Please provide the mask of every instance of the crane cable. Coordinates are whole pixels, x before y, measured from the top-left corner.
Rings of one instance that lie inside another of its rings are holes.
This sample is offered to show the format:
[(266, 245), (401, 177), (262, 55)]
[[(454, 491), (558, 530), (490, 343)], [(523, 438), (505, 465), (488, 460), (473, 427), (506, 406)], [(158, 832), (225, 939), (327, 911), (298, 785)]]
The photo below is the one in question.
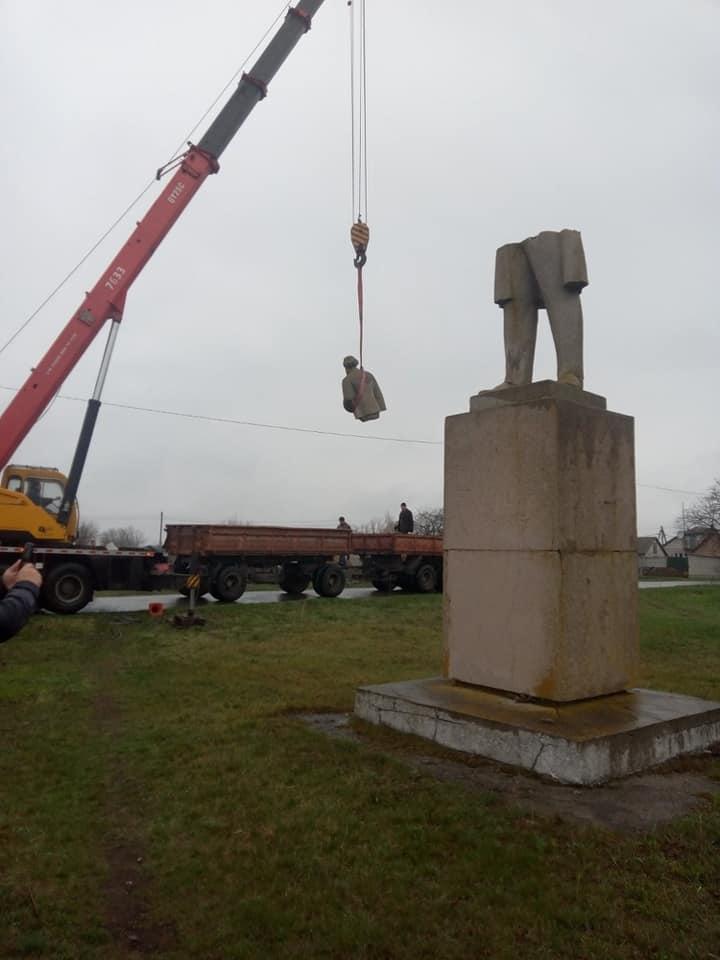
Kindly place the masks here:
[[(363, 358), (364, 338), (364, 312), (363, 271), (367, 258), (366, 252), (369, 241), (369, 229), (367, 223), (367, 129), (366, 66), (366, 33), (365, 0), (348, 0), (350, 31), (350, 90), (351, 112), (351, 177), (352, 215), (355, 219), (350, 232), (351, 242), (355, 252), (353, 263), (357, 271), (357, 292), (359, 327), (359, 363), (361, 372), (360, 395), (364, 386), (365, 379)], [(356, 18), (359, 36), (356, 40)]]

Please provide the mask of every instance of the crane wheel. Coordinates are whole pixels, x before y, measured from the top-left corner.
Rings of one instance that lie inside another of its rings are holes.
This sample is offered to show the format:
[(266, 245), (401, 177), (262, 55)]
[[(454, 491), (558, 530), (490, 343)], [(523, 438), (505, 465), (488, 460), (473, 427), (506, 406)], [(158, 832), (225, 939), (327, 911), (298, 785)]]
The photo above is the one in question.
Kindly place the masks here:
[(233, 602), (240, 598), (245, 591), (247, 584), (247, 571), (235, 564), (230, 564), (220, 568), (214, 578), (210, 588), (211, 595), (220, 602)]
[(81, 564), (69, 562), (60, 564), (51, 568), (44, 578), (40, 596), (41, 605), (48, 610), (60, 614), (71, 614), (83, 609), (93, 598), (93, 578), (89, 570)]
[(316, 572), (313, 578), (313, 585), (316, 592), (322, 597), (333, 598), (338, 596), (343, 590), (346, 584), (345, 570), (337, 564), (333, 563), (328, 563), (321, 566)]

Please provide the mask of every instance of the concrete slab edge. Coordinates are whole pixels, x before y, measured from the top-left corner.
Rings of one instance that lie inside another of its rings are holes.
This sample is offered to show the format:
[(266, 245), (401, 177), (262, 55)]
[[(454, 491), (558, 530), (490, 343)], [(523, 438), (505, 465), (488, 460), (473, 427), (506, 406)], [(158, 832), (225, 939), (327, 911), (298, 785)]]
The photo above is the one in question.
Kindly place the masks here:
[(591, 741), (575, 742), (562, 737), (457, 714), (360, 687), (356, 692), (355, 714), (363, 720), (424, 738), (444, 747), (517, 767), (568, 784), (590, 786), (649, 769), (681, 755), (700, 752), (720, 740), (720, 719), (715, 711), (709, 711), (710, 716), (697, 715), (680, 718), (616, 737), (601, 737)]

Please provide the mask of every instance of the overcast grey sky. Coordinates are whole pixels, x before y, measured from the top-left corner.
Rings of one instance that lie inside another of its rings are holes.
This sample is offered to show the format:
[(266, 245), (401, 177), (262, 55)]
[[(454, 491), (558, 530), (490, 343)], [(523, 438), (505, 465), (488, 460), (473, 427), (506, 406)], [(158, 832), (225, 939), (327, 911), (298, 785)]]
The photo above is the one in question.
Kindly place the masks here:
[[(104, 406), (80, 491), (82, 515), (103, 525), (133, 523), (155, 537), (161, 509), (167, 520), (334, 524), (340, 512), (355, 524), (397, 509), (401, 499), (416, 509), (441, 504), (443, 417), (466, 410), (470, 395), (503, 379), (502, 314), (491, 300), (495, 248), (545, 229), (578, 228), (583, 235), (591, 280), (584, 294), (587, 389), (607, 396), (609, 408), (636, 417), (639, 533), (668, 529), (691, 495), (652, 488), (704, 491), (720, 473), (717, 276), (720, 211), (720, 4), (712, 0), (536, 0), (367, 3), (370, 246), (366, 276), (366, 366), (378, 377), (390, 409), (376, 423), (358, 424), (340, 405), (341, 358), (358, 350), (354, 271), (348, 235), (351, 220), (347, 8), (344, 0), (328, 0), (223, 158), (219, 175), (209, 179), (130, 292), (104, 399), (138, 406), (356, 435), (346, 438), (176, 418)], [(165, 162), (279, 12), (278, 0), (125, 1), (120, 5), (87, 0), (0, 0), (0, 83), (2, 87), (3, 229), (0, 238), (0, 346), (10, 336)], [(0, 358), (0, 386), (19, 387), (158, 193), (154, 189)], [(85, 406), (58, 397), (13, 459), (68, 469)], [(63, 387), (62, 394), (85, 399), (92, 391), (104, 342), (102, 333)], [(554, 353), (543, 313), (534, 379), (555, 376)], [(431, 441), (402, 444), (375, 436)]]

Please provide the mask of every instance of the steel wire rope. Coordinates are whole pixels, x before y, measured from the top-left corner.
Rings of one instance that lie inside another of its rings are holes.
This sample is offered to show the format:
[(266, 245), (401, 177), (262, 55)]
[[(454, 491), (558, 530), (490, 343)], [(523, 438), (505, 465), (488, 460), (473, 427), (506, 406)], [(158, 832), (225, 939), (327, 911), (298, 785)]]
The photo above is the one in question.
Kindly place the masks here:
[(356, 157), (355, 134), (355, 53), (354, 26), (354, 14), (352, 0), (348, 1), (349, 18), (350, 70), (350, 90), (351, 136), (351, 222), (355, 219), (356, 185), (356, 172), (355, 165)]
[(362, 273), (366, 258), (365, 254), (368, 236), (367, 223), (367, 186), (368, 182), (367, 161), (366, 37), (365, 16), (365, 0), (348, 0), (349, 16), (350, 74), (350, 110), (351, 132), (350, 142), (351, 162), (351, 213), (354, 225), (351, 229), (351, 237), (356, 253), (354, 264), (357, 269), (357, 291), (359, 334), (359, 364), (361, 375), (358, 397), (362, 394), (365, 382), (364, 363), (364, 299)]
[[(156, 182), (158, 177), (154, 176), (140, 192), (81, 258), (0, 348), (1, 355), (63, 287), (124, 219)], [(173, 152), (171, 158), (164, 166), (166, 167), (174, 162), (179, 152), (190, 139), (199, 126), (215, 107), (220, 99), (244, 68), (281, 18), (289, 4), (285, 1), (280, 11), (263, 35), (201, 116)]]
[(367, 94), (366, 71), (366, 0), (361, 0), (361, 79), (362, 101), (362, 144), (361, 148), (363, 156), (364, 200), (363, 206), (366, 224), (368, 221), (368, 175), (367, 152)]
[[(350, 66), (351, 162), (351, 213), (354, 220), (367, 222), (367, 202), (368, 184), (367, 161), (367, 102), (365, 0), (358, 0), (357, 6), (359, 13), (355, 14), (355, 0), (349, 0)], [(358, 22), (358, 37), (356, 40), (355, 23), (356, 15)]]

